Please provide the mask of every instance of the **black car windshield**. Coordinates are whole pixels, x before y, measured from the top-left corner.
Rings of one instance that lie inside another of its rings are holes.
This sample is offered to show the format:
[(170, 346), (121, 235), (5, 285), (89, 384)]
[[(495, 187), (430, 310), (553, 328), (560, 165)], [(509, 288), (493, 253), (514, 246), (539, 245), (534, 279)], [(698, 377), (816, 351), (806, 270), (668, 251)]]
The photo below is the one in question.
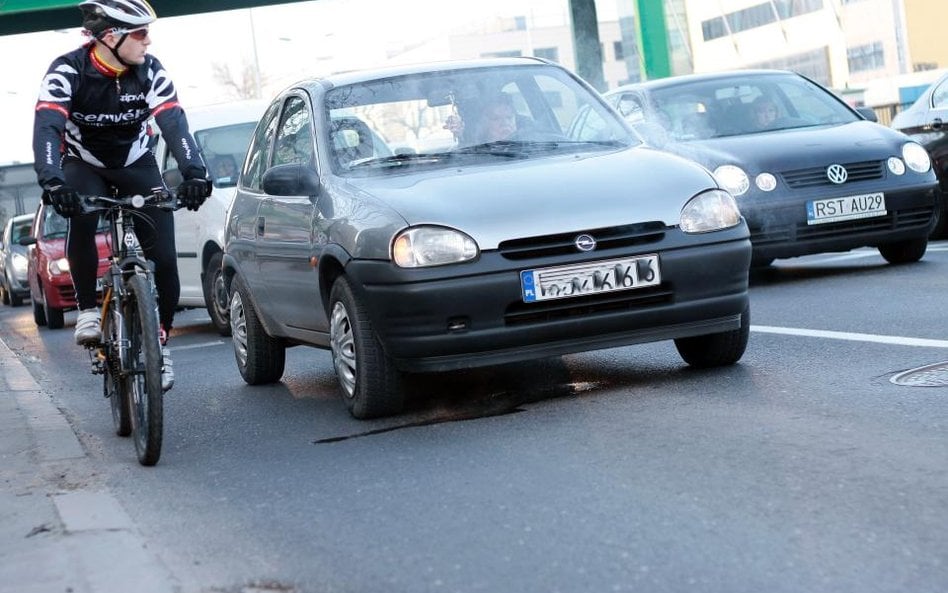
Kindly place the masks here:
[(613, 150), (640, 142), (606, 106), (583, 86), (559, 68), (538, 65), (534, 67), (506, 67), (465, 69), (430, 72), (384, 79), (334, 88), (326, 94), (327, 144), (332, 148), (335, 173), (343, 175), (372, 175), (411, 168), (475, 163), (493, 163), (562, 153)]
[(775, 74), (767, 76), (737, 76), (677, 84), (651, 89), (644, 114), (644, 121), (662, 127), (671, 141), (688, 141), (805, 127), (844, 124), (861, 119), (837, 97), (820, 86), (802, 77), (792, 74)]

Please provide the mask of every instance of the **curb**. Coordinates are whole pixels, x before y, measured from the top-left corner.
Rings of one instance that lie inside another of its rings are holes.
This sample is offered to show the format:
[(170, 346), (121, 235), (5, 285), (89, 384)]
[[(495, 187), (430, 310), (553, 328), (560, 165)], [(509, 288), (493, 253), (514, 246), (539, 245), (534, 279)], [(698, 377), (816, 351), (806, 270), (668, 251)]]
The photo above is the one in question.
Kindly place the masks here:
[(173, 593), (179, 590), (171, 573), (147, 547), (145, 540), (117, 499), (100, 481), (91, 479), (88, 487), (76, 486), (84, 475), (92, 478), (92, 462), (66, 418), (48, 394), (44, 393), (14, 352), (0, 339), (0, 593), (64, 592), (81, 593)]

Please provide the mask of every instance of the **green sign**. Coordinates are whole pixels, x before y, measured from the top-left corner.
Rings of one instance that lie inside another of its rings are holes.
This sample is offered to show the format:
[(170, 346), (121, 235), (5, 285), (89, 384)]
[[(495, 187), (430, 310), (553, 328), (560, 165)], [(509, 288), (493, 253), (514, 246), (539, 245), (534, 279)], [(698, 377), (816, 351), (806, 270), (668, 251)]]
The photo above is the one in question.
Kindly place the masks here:
[(79, 3), (73, 0), (0, 0), (0, 18), (4, 15), (22, 12), (64, 8), (77, 6)]

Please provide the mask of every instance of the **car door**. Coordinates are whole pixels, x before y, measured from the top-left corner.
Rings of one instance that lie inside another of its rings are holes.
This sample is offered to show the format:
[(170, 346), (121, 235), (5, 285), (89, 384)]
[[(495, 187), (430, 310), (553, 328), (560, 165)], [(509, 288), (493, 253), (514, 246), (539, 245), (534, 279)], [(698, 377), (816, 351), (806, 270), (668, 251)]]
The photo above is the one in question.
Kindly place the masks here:
[[(278, 196), (264, 195), (257, 213), (257, 256), (260, 279), (267, 293), (269, 311), (278, 322), (289, 329), (313, 331), (317, 326), (321, 308), (317, 273), (311, 262), (316, 196)], [(301, 94), (294, 94), (285, 99), (273, 146), (272, 166), (294, 164), (315, 167), (315, 149), (312, 112), (308, 100)]]
[(926, 103), (919, 109), (912, 109), (913, 113), (905, 112), (900, 120), (899, 130), (908, 135), (925, 146), (933, 159), (936, 171), (942, 185), (943, 190), (948, 189), (948, 77), (943, 77), (940, 81), (936, 82), (930, 93), (926, 93), (922, 99)]

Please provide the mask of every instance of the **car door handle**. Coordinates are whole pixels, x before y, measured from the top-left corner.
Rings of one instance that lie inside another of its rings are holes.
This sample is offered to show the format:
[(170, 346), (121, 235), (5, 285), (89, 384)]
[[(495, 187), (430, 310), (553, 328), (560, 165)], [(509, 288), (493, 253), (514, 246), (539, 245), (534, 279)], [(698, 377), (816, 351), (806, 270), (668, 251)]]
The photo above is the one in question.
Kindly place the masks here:
[(931, 124), (930, 124), (932, 129), (937, 130), (942, 128), (943, 124), (943, 120), (937, 117), (932, 120)]
[(257, 236), (262, 236), (265, 231), (265, 218), (261, 216), (257, 218), (256, 225)]

